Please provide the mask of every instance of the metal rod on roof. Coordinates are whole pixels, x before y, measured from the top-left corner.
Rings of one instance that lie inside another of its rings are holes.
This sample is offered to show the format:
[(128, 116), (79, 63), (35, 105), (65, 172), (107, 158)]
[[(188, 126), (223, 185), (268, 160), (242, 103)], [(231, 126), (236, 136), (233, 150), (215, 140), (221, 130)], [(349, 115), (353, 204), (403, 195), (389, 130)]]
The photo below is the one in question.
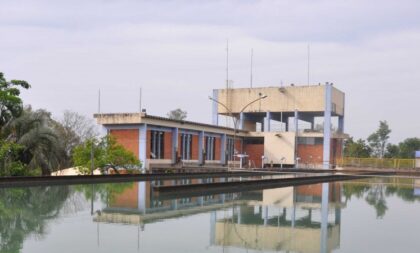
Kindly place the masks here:
[(142, 111), (142, 87), (140, 87), (139, 90), (139, 113), (143, 112)]
[(98, 93), (98, 114), (102, 113), (101, 112), (101, 91), (99, 88)]
[(253, 85), (253, 48), (251, 48), (251, 61), (250, 76), (250, 86), (252, 89)]
[(307, 48), (307, 84), (309, 87), (310, 83), (310, 46), (308, 43)]

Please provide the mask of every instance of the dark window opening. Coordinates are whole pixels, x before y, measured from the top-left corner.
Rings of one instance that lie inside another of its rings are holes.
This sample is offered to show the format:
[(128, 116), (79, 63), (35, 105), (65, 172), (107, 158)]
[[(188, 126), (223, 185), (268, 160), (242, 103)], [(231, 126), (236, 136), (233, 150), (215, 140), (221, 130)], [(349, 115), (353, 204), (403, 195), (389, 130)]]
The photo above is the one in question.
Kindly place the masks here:
[(164, 157), (164, 132), (162, 131), (156, 131), (152, 130), (151, 133), (150, 152), (150, 158), (153, 159), (163, 159)]

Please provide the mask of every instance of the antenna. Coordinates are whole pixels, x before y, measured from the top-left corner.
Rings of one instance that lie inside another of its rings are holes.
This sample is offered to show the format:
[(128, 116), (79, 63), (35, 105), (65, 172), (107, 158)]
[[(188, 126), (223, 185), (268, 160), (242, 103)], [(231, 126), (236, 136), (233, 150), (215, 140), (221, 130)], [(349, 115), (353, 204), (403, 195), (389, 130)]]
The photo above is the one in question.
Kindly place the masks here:
[(99, 88), (98, 93), (98, 114), (102, 113), (101, 112), (101, 91)]
[(226, 87), (228, 90), (229, 86), (229, 41), (227, 38), (226, 45)]
[(310, 46), (308, 43), (307, 48), (307, 84), (309, 87), (310, 83)]
[(140, 87), (139, 90), (139, 113), (143, 112), (142, 111), (142, 87)]
[[(229, 88), (229, 39), (227, 39), (226, 42), (226, 104), (229, 108), (230, 95)], [(228, 119), (227, 117), (225, 118), (226, 122), (226, 127), (228, 127)]]
[(253, 85), (253, 48), (251, 48), (251, 62), (250, 77), (250, 86), (252, 89)]

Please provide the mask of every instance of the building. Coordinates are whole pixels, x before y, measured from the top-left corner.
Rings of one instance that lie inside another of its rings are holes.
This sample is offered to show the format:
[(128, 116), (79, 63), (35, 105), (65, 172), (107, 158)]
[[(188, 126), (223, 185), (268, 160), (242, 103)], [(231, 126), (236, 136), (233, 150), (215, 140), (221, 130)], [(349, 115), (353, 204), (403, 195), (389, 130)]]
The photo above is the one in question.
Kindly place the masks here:
[[(271, 166), (276, 166), (324, 168), (331, 168), (342, 155), (343, 140), (348, 137), (344, 132), (345, 94), (328, 83), (324, 85), (253, 88), (221, 89), (213, 90), (212, 115), (212, 124), (206, 124), (188, 121), (183, 121), (148, 115), (144, 113), (94, 114), (97, 121), (126, 148), (136, 154), (143, 163), (144, 169), (179, 167), (198, 166), (223, 168), (230, 165), (245, 166), (256, 168)], [(219, 120), (220, 116), (231, 116), (235, 123), (234, 128), (221, 126)], [(332, 128), (334, 121), (336, 128)]]

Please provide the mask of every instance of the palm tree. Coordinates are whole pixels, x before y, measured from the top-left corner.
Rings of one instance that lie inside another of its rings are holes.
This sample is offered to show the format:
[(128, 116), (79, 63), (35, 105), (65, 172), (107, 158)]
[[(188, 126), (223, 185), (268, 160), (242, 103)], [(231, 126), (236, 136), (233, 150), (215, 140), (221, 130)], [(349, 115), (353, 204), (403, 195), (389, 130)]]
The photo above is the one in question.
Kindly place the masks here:
[(3, 136), (7, 136), (6, 141), (17, 143), (23, 147), (20, 157), (21, 162), (28, 165), (28, 169), (41, 169), (43, 175), (49, 175), (51, 171), (60, 169), (64, 152), (63, 146), (56, 132), (52, 126), (53, 119), (52, 121), (50, 113), (42, 110), (32, 111), (31, 108), (27, 108), (20, 117), (10, 121), (3, 129)]

